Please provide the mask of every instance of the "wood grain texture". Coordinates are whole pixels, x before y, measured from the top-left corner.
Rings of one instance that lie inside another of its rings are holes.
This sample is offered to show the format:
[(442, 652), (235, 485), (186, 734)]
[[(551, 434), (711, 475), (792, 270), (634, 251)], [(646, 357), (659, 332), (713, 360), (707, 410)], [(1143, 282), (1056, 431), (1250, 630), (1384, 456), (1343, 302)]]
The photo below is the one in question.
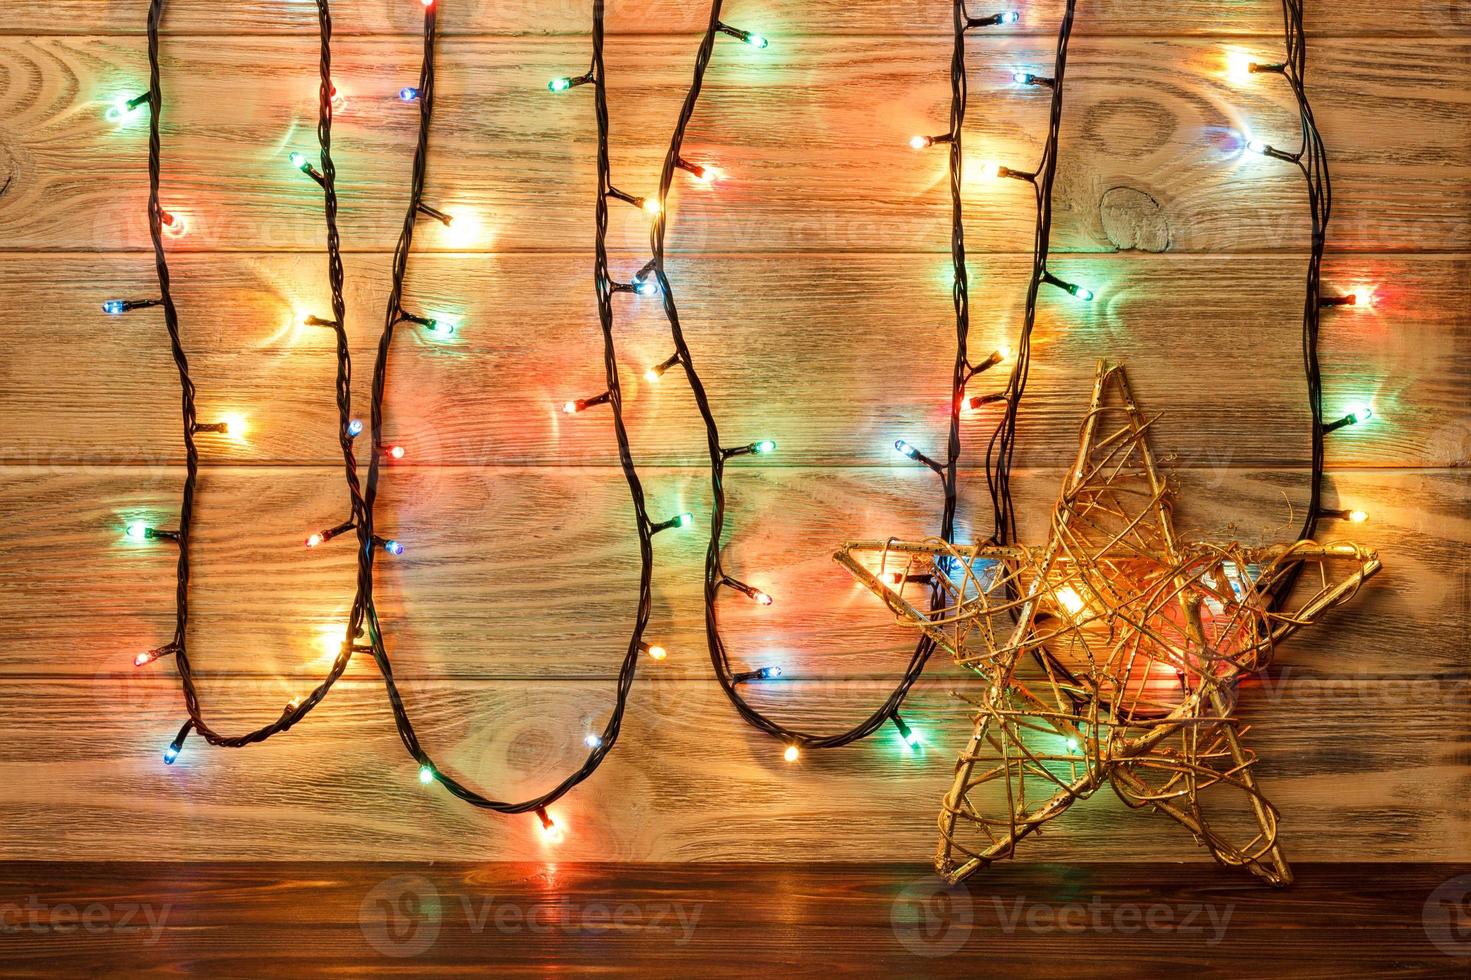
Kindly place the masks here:
[[(380, 684), (347, 679), (292, 734), (240, 751), (214, 750), (192, 738), (171, 768), (159, 759), (184, 710), (174, 681), (163, 676), (111, 681), (17, 679), (0, 690), (8, 738), (0, 741), (1, 814), (7, 827), (0, 858), (54, 860), (296, 859), (329, 853), (338, 860), (399, 860), (793, 861), (818, 853), (832, 861), (909, 860), (933, 854), (937, 803), (951, 782), (955, 750), (970, 733), (970, 718), (943, 683), (924, 683), (906, 702), (905, 716), (928, 740), (915, 755), (886, 734), (845, 750), (807, 753), (796, 765), (783, 762), (780, 744), (745, 727), (712, 682), (650, 678), (635, 685), (620, 740), (596, 775), (552, 809), (568, 831), (560, 845), (545, 845), (534, 817), (501, 818), (468, 808), (436, 786), (423, 787), (396, 734)], [(1239, 710), (1260, 759), (1256, 778), (1283, 813), (1283, 847), (1291, 860), (1337, 860), (1370, 853), (1382, 860), (1471, 861), (1471, 817), (1466, 811), (1471, 715), (1464, 684), (1300, 681), (1243, 688)], [(497, 794), (522, 798), (552, 785), (581, 761), (583, 733), (602, 722), (613, 695), (606, 682), (421, 682), (406, 685), (404, 696), (420, 737), (441, 767)], [(1165, 817), (1129, 810), (1113, 795), (1101, 793), (1049, 826), (1048, 835), (1021, 854), (1024, 861), (1209, 861), (1184, 831)], [(822, 731), (852, 724), (888, 690), (881, 682), (820, 683), (784, 680), (753, 691), (754, 704)], [(277, 716), (296, 686), (240, 681), (214, 685), (212, 719), (227, 731)], [(1226, 813), (1212, 823), (1238, 829), (1245, 814)], [(118, 830), (173, 827), (165, 848), (155, 833)], [(1413, 715), (1387, 710), (1413, 697)], [(975, 802), (1005, 806), (1003, 796)]]
[[(680, 180), (671, 199), (671, 252), (942, 251), (950, 239), (945, 154), (911, 151), (909, 137), (941, 127), (948, 111), (948, 39), (802, 38), (769, 52), (728, 45), (710, 72), (685, 155), (718, 164), (732, 175), (714, 191)], [(1307, 248), (1302, 179), (1293, 167), (1243, 152), (1244, 132), (1290, 146), (1299, 126), (1287, 86), (1264, 79), (1241, 88), (1222, 79), (1226, 47), (1218, 40), (1167, 38), (1079, 39), (1072, 48), (1052, 241), (1059, 252), (1135, 249), (1196, 252), (1289, 251)], [(580, 93), (549, 96), (544, 80), (587, 63), (587, 44), (576, 40), (446, 39), (442, 45), (428, 200), (481, 226), (422, 235), (420, 249), (546, 250), (589, 245), (595, 187), (595, 114)], [(1465, 85), (1471, 42), (1454, 37), (1411, 41), (1326, 39), (1313, 47), (1314, 109), (1333, 157), (1335, 250), (1463, 250), (1471, 224), (1471, 117)], [(164, 203), (192, 227), (174, 249), (318, 249), (324, 238), (317, 187), (285, 162), (289, 149), (309, 149), (316, 116), (316, 40), (299, 38), (239, 38), (228, 44), (171, 44), (165, 52)], [(103, 105), (144, 85), (144, 49), (136, 39), (4, 38), (0, 50), (11, 79), (0, 106), (9, 185), (0, 202), (10, 250), (146, 248), (144, 113), (119, 129), (101, 119)], [(388, 250), (398, 234), (417, 115), (395, 95), (418, 65), (418, 46), (408, 40), (346, 39), (333, 51), (338, 86), (351, 100), (333, 127), (346, 248)], [(693, 48), (688, 38), (637, 37), (609, 52), (614, 179), (632, 193), (651, 191), (689, 74)], [(978, 46), (969, 157), (1032, 166), (1045, 118), (1045, 99), (1010, 89), (1010, 70), (1051, 63), (1052, 40), (1014, 36)], [(1034, 230), (1030, 190), (1018, 181), (969, 184), (969, 248), (976, 253), (1026, 251)], [(646, 215), (629, 207), (615, 209), (613, 247), (646, 249)]]
[[(407, 543), (404, 557), (380, 562), (377, 594), (397, 674), (422, 678), (611, 677), (626, 648), (637, 596), (638, 558), (626, 485), (615, 468), (502, 468), (397, 469), (385, 480), (378, 529)], [(127, 542), (121, 528), (135, 518), (173, 527), (182, 472), (176, 468), (25, 469), (0, 468), (0, 513), (26, 514), (25, 528), (0, 539), (0, 597), (9, 623), (0, 637), (0, 672), (15, 675), (132, 676), (131, 657), (172, 637), (175, 547)], [(718, 606), (733, 658), (757, 666), (775, 661), (797, 677), (896, 677), (914, 642), (830, 557), (845, 540), (934, 534), (939, 502), (933, 476), (909, 467), (840, 469), (773, 467), (731, 470), (727, 566), (778, 598), (770, 608), (728, 598)], [(194, 667), (208, 677), (239, 675), (298, 681), (322, 674), (341, 638), (355, 578), (350, 542), (306, 550), (300, 542), (347, 508), (339, 470), (258, 467), (206, 470), (198, 499), (190, 639)], [(1353, 603), (1281, 648), (1276, 669), (1290, 677), (1383, 678), (1471, 675), (1471, 655), (1460, 638), (1471, 628), (1467, 472), (1345, 471), (1331, 477), (1329, 503), (1373, 510), (1367, 525), (1324, 522), (1323, 540), (1351, 539), (1380, 549), (1386, 568)], [(1190, 537), (1257, 544), (1291, 539), (1306, 496), (1304, 472), (1222, 470), (1179, 471), (1181, 531)], [(701, 588), (706, 537), (699, 530), (658, 537), (650, 638), (672, 651), (651, 673), (686, 678), (708, 677)], [(706, 477), (700, 471), (650, 469), (643, 475), (654, 512), (708, 514)], [(1024, 541), (1042, 541), (1060, 481), (1061, 471), (1022, 471), (1015, 478)], [(981, 473), (966, 472), (960, 534), (990, 522)], [(939, 676), (968, 677), (937, 656), (931, 669)], [(371, 661), (353, 667), (373, 677)]]
[[(835, 975), (1109, 977), (1187, 972), (1207, 976), (1255, 975), (1268, 962), (1275, 976), (1446, 976), (1462, 967), (1463, 938), (1452, 933), (1453, 900), (1441, 886), (1467, 871), (1465, 864), (1299, 864), (1299, 882), (1286, 892), (1255, 887), (1224, 869), (1164, 864), (1004, 866), (969, 888), (936, 892), (921, 865), (586, 865), (564, 862), (493, 865), (301, 863), (270, 865), (213, 862), (201, 865), (12, 863), (0, 868), (0, 891), (14, 896), (16, 931), (7, 937), (7, 961), (17, 972), (51, 975), (201, 971), (213, 975), (362, 975), (382, 971), (464, 975), (536, 975), (573, 970), (604, 975), (831, 976)], [(86, 928), (76, 917), (90, 908), (94, 917)]]
[[(725, 3), (726, 19), (782, 42), (794, 36), (873, 34), (950, 36), (950, 7), (921, 0), (869, 0), (859, 6), (837, 0), (742, 2)], [(1187, 0), (1144, 6), (1134, 0), (1105, 0), (1088, 5), (1076, 28), (1078, 36), (1125, 35), (1263, 34), (1281, 36), (1281, 10), (1270, 4), (1222, 4), (1201, 0)], [(1464, 35), (1471, 32), (1471, 20), (1459, 0), (1403, 0), (1387, 18), (1383, 6), (1366, 0), (1339, 0), (1306, 9), (1309, 36)], [(591, 0), (440, 0), (439, 30), (443, 34), (578, 35), (590, 32)], [(171, 4), (162, 29), (169, 35), (215, 35), (303, 33), (317, 30), (317, 15), (314, 3), (283, 3), (278, 0), (237, 0), (223, 7), (200, 1)], [(147, 23), (135, 0), (40, 0), (12, 10), (0, 28), (0, 34), (141, 35)], [(697, 33), (705, 29), (709, 4), (674, 0), (608, 0), (608, 34)], [(340, 0), (331, 6), (335, 35), (417, 34), (422, 28), (422, 9), (404, 0)], [(1061, 0), (1035, 0), (1025, 5), (1025, 19), (1006, 33), (1045, 34), (1053, 31), (1064, 6)]]
[[(13, 307), (0, 329), (0, 676), (0, 859), (663, 861), (922, 860), (934, 850), (934, 815), (969, 720), (949, 693), (973, 679), (939, 660), (904, 713), (931, 741), (910, 757), (888, 736), (786, 766), (777, 745), (743, 727), (710, 678), (701, 618), (702, 532), (658, 538), (652, 638), (672, 655), (640, 670), (625, 730), (606, 767), (556, 807), (572, 836), (545, 852), (531, 820), (489, 818), (414, 780), (373, 670), (362, 662), (293, 734), (235, 754), (190, 741), (175, 768), (158, 759), (183, 716), (173, 665), (133, 671), (130, 657), (172, 629), (174, 549), (123, 544), (126, 520), (174, 521), (179, 491), (178, 381), (154, 313), (102, 318), (102, 299), (155, 295), (144, 215), (147, 120), (108, 126), (101, 103), (140, 91), (147, 74), (141, 5), (131, 0), (45, 0), (7, 12), (0, 30), (0, 277)], [(893, 439), (940, 445), (952, 352), (945, 155), (910, 151), (908, 137), (941, 128), (948, 108), (949, 12), (945, 3), (731, 3), (727, 16), (773, 37), (769, 51), (721, 45), (686, 149), (732, 175), (713, 191), (675, 180), (668, 262), (687, 330), (728, 444), (773, 437), (782, 448), (773, 465), (732, 465), (730, 566), (778, 596), (773, 608), (723, 602), (721, 622), (741, 664), (783, 663), (787, 680), (751, 692), (781, 719), (824, 731), (848, 726), (882, 701), (910, 642), (829, 560), (842, 540), (932, 532), (938, 500), (931, 474), (895, 464)], [(458, 216), (453, 230), (424, 226), (407, 278), (411, 305), (464, 320), (449, 345), (405, 333), (394, 348), (388, 434), (412, 453), (386, 480), (379, 525), (409, 545), (378, 577), (391, 656), (424, 740), (447, 766), (510, 796), (539, 791), (579, 762), (584, 732), (601, 725), (634, 610), (637, 557), (606, 412), (566, 420), (560, 402), (603, 389), (590, 280), (595, 121), (585, 91), (550, 97), (544, 80), (587, 64), (586, 0), (442, 0), (445, 20), (427, 199)], [(1376, 284), (1376, 307), (1325, 316), (1323, 355), (1328, 411), (1372, 394), (1380, 418), (1329, 440), (1330, 505), (1370, 510), (1370, 524), (1323, 530), (1380, 548), (1387, 568), (1352, 605), (1283, 648), (1274, 670), (1249, 682), (1241, 702), (1292, 860), (1471, 861), (1471, 725), (1468, 332), (1464, 285), (1471, 277), (1471, 18), (1460, 0), (1410, 0), (1392, 10), (1347, 0), (1312, 7), (1309, 86), (1336, 178), (1326, 289)], [(1055, 270), (1099, 289), (1091, 306), (1043, 298), (1017, 462), (1024, 538), (1040, 537), (1099, 356), (1126, 362), (1181, 486), (1186, 534), (1258, 542), (1289, 537), (1303, 509), (1307, 413), (1296, 363), (1308, 211), (1292, 168), (1239, 154), (1243, 132), (1287, 145), (1298, 125), (1280, 78), (1235, 87), (1220, 76), (1228, 49), (1274, 58), (1282, 48), (1277, 4), (1109, 3), (1089, 4), (1072, 48), (1054, 228)], [(317, 40), (312, 3), (171, 3), (164, 55), (164, 203), (191, 225), (169, 248), (202, 415), (248, 412), (245, 440), (205, 442), (190, 638), (209, 716), (232, 731), (273, 717), (320, 674), (352, 597), (349, 546), (306, 552), (302, 536), (339, 520), (347, 504), (334, 451), (329, 338), (292, 329), (294, 315), (325, 310), (321, 195), (284, 157), (315, 142)], [(407, 180), (415, 114), (394, 95), (417, 71), (417, 3), (361, 0), (336, 4), (335, 80), (349, 98), (334, 126), (357, 398), (362, 407)], [(676, 0), (613, 0), (608, 54), (615, 178), (635, 194), (653, 187), (705, 10)], [(641, 370), (670, 352), (655, 305), (620, 297), (618, 333), (633, 442), (654, 514), (709, 511), (703, 436), (683, 382), (643, 383)], [(1046, 100), (1005, 85), (1010, 70), (1048, 65), (1060, 0), (1042, 0), (1020, 29), (973, 39), (967, 160), (1033, 161)], [(1010, 181), (966, 186), (975, 349), (1014, 340), (1033, 232), (1027, 188)], [(1176, 872), (1127, 869), (1101, 891), (1216, 874), (1177, 827), (1099, 797), (1066, 818), (1022, 860), (1190, 862)], [(854, 876), (850, 894), (871, 944), (811, 927), (807, 879), (753, 878), (756, 913), (715, 933), (781, 970), (788, 935), (816, 948), (892, 955), (891, 886)], [(1433, 968), (1418, 937), (1369, 931), (1388, 895), (1412, 923), (1433, 875), (1419, 870), (1401, 893), (1383, 876), (1348, 900), (1346, 938), (1311, 945), (1320, 973), (1345, 962)], [(1314, 900), (1266, 905), (1230, 958), (1279, 954), (1282, 923), (1310, 926), (1326, 914)], [(646, 219), (617, 208), (610, 240), (620, 276), (647, 258)], [(1143, 971), (1200, 959), (1171, 936), (1122, 951)], [(316, 946), (363, 964), (358, 925), (333, 919)], [(966, 473), (961, 533), (988, 527), (981, 474)], [(220, 873), (245, 903), (285, 910), (281, 895)], [(246, 942), (198, 956), (225, 971), (254, 960)], [(966, 421), (972, 466), (992, 420)], [(1062, 951), (1046, 938), (993, 957)], [(449, 959), (474, 960), (474, 941), (451, 939)]]
[[(684, 326), (727, 444), (775, 438), (781, 464), (890, 464), (895, 437), (933, 448), (943, 444), (954, 354), (953, 316), (943, 256), (808, 254), (796, 256), (700, 256), (671, 262)], [(1309, 421), (1296, 316), (1305, 258), (1112, 255), (1069, 259), (1057, 267), (1099, 286), (1100, 299), (1086, 307), (1064, 296), (1043, 301), (1023, 412), (1018, 466), (1070, 463), (1098, 358), (1125, 363), (1146, 410), (1161, 414), (1155, 445), (1189, 467), (1306, 465)], [(606, 383), (587, 256), (435, 255), (413, 261), (409, 306), (462, 319), (453, 343), (433, 343), (410, 327), (394, 347), (386, 417), (388, 438), (407, 446), (413, 464), (615, 463), (611, 415), (603, 409), (570, 419), (559, 410), (565, 400), (601, 392)], [(156, 295), (151, 263), (140, 256), (0, 256), (0, 277), (46, 312), (47, 343), (21, 343), (0, 365), (0, 460), (25, 463), (182, 463), (176, 374), (157, 310), (105, 318), (98, 307), (107, 297)], [(1329, 465), (1461, 466), (1471, 462), (1471, 421), (1463, 387), (1471, 366), (1471, 315), (1464, 301), (1471, 262), (1466, 256), (1371, 256), (1335, 256), (1324, 270), (1330, 291), (1377, 285), (1374, 308), (1328, 310), (1321, 339), (1326, 411), (1333, 417), (1354, 401), (1371, 398), (1380, 418), (1333, 435)], [(254, 254), (178, 256), (171, 267), (201, 412), (244, 412), (252, 417), (247, 440), (214, 439), (203, 447), (208, 463), (337, 462), (333, 340), (327, 330), (290, 327), (294, 312), (326, 311), (325, 258)], [(673, 349), (658, 302), (620, 298), (618, 338), (630, 436), (640, 464), (706, 464), (707, 440), (687, 385), (677, 370), (653, 386), (642, 375)], [(1031, 260), (1020, 256), (987, 256), (973, 263), (972, 350), (977, 361), (1001, 342), (1014, 344)], [(349, 323), (359, 405), (365, 406), (387, 289), (388, 257), (349, 255)], [(964, 422), (965, 460), (978, 463), (998, 416), (989, 408)], [(1005, 367), (975, 379), (976, 394), (1003, 386)]]

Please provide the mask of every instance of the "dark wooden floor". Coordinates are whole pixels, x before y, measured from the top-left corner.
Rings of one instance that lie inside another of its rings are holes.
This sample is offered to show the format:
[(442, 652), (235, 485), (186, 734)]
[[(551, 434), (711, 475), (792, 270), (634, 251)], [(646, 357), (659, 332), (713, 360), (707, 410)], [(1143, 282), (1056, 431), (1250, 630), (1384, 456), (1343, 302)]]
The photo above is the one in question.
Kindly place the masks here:
[(1240, 874), (1201, 865), (1007, 865), (980, 876), (966, 889), (947, 890), (921, 865), (588, 865), (188, 864), (15, 864), (0, 865), (0, 969), (7, 975), (162, 972), (216, 976), (386, 972), (542, 972), (571, 969), (698, 974), (810, 974), (1123, 976), (1172, 972), (1239, 976), (1423, 974), (1466, 976), (1471, 968), (1471, 867), (1444, 865), (1300, 865), (1298, 884), (1285, 892), (1259, 887)]

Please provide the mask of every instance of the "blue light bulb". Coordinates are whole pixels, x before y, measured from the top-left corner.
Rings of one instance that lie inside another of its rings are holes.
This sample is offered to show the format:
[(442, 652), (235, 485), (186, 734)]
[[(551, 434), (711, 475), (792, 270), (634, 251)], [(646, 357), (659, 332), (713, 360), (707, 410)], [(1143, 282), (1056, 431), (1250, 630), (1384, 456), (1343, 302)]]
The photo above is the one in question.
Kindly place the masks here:
[(396, 540), (390, 539), (384, 543), (383, 547), (386, 552), (392, 555), (397, 556), (402, 555), (404, 551), (404, 546)]
[(353, 419), (348, 423), (347, 432), (349, 436), (354, 437), (358, 436), (363, 430), (364, 426), (362, 420), (358, 419)]
[(641, 296), (653, 296), (658, 294), (659, 288), (657, 281), (652, 279), (640, 280), (635, 283), (635, 292)]
[(113, 315), (119, 315), (126, 312), (126, 301), (118, 299), (113, 299), (107, 301), (102, 304), (102, 309), (106, 314)]
[(904, 440), (896, 440), (894, 447), (896, 451), (905, 456), (912, 459), (917, 458), (919, 452)]
[(163, 755), (163, 761), (168, 765), (172, 765), (176, 760), (180, 751), (180, 746), (176, 743), (172, 743), (166, 749)]
[(417, 100), (419, 96), (419, 90), (414, 87), (405, 87), (400, 90), (399, 97), (406, 102), (411, 102)]
[(1001, 15), (1002, 23), (1016, 23), (1019, 19), (1019, 12), (1014, 10), (1010, 11), (1006, 11)]
[(596, 734), (589, 733), (584, 739), (584, 744), (590, 748), (599, 748), (603, 743), (601, 737)]

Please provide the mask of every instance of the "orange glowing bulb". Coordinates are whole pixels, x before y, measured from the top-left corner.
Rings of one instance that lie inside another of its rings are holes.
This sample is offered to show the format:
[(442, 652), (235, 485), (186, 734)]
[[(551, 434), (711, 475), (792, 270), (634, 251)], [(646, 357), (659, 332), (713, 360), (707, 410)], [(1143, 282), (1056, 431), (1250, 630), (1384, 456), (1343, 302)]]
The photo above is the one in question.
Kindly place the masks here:
[(644, 200), (642, 207), (650, 215), (658, 215), (662, 210), (662, 206), (659, 200), (651, 197)]
[(667, 650), (661, 646), (653, 645), (648, 648), (649, 656), (656, 661), (663, 661), (667, 656)]
[(783, 753), (783, 757), (786, 762), (791, 763), (797, 761), (800, 756), (800, 751), (796, 745), (788, 745)]

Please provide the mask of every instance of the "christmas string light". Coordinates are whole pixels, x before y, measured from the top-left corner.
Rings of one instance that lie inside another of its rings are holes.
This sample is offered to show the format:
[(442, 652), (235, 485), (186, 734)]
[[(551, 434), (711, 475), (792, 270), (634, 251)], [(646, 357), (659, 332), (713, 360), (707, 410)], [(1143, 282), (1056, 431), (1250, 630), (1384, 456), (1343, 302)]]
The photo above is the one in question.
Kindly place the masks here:
[[(1312, 418), (1311, 445), (1310, 497), (1299, 538), (1311, 539), (1324, 512), (1321, 499), (1325, 464), (1325, 436), (1343, 427), (1369, 419), (1373, 411), (1368, 407), (1355, 407), (1335, 422), (1325, 423), (1318, 343), (1321, 310), (1326, 307), (1358, 304), (1360, 291), (1354, 290), (1344, 299), (1322, 296), (1321, 269), (1331, 208), (1331, 183), (1326, 150), (1318, 130), (1305, 87), (1306, 41), (1304, 29), (1304, 0), (1282, 0), (1286, 62), (1266, 65), (1248, 59), (1244, 76), (1263, 73), (1282, 76), (1290, 87), (1299, 110), (1300, 147), (1293, 151), (1282, 151), (1258, 139), (1247, 140), (1247, 150), (1294, 164), (1304, 177), (1311, 222), (1311, 249), (1306, 271), (1301, 343), (1308, 402)], [(1298, 569), (1276, 582), (1272, 595), (1274, 604), (1282, 603), (1297, 581)], [(1243, 77), (1239, 69), (1234, 76)]]
[[(184, 220), (160, 207), (161, 157), (160, 123), (163, 105), (160, 64), (160, 29), (166, 0), (150, 0), (147, 29), (150, 78), (148, 95), (132, 101), (149, 109), (149, 221), (160, 293), (156, 300), (108, 302), (103, 310), (111, 315), (135, 309), (161, 307), (181, 385), (186, 470), (177, 531), (162, 532), (144, 526), (143, 539), (166, 539), (178, 545), (175, 636), (170, 643), (134, 659), (142, 667), (170, 654), (177, 665), (189, 718), (164, 753), (165, 764), (175, 762), (189, 733), (196, 731), (213, 746), (238, 747), (259, 742), (291, 727), (323, 699), (346, 667), (351, 647), (347, 642), (326, 676), (308, 696), (297, 701), (272, 722), (241, 734), (225, 735), (205, 722), (187, 650), (188, 597), (193, 519), (200, 455), (195, 436), (204, 433), (244, 436), (244, 416), (227, 417), (222, 421), (202, 423), (196, 419), (195, 385), (190, 374), (178, 313), (173, 299), (164, 236), (177, 237), (187, 227)], [(324, 193), (324, 210), (328, 237), (329, 271), (337, 336), (337, 398), (343, 433), (341, 441), (351, 508), (355, 518), (360, 512), (361, 498), (357, 491), (356, 465), (347, 433), (350, 365), (344, 322), (343, 276), (336, 222), (335, 170), (331, 155), (331, 19), (327, 0), (318, 0), (320, 47), (320, 77), (318, 131), (322, 170), (314, 174)], [(136, 537), (136, 526), (129, 526), (129, 537)]]
[[(1059, 288), (1086, 302), (1095, 298), (1092, 289), (1059, 278), (1049, 270), (1052, 217), (1052, 198), (1058, 159), (1067, 57), (1075, 13), (1076, 0), (1068, 0), (1058, 29), (1053, 69), (1050, 82), (1048, 129), (1036, 170), (1023, 176), (1035, 190), (1035, 217), (1032, 271), (1028, 281), (1023, 320), (1006, 389), (999, 400), (1005, 408), (988, 443), (985, 461), (986, 480), (993, 507), (993, 540), (1000, 545), (1015, 540), (1016, 525), (1010, 480), (1016, 442), (1017, 422), (1029, 375), (1032, 333), (1035, 328), (1039, 290), (1043, 284)], [(971, 398), (966, 405), (973, 410), (986, 402)], [(1020, 172), (998, 167), (1004, 175), (1015, 176)]]
[[(723, 447), (711, 405), (682, 330), (677, 307), (664, 266), (666, 224), (662, 213), (656, 216), (651, 229), (652, 274), (657, 279), (676, 352), (647, 375), (653, 381), (675, 365), (682, 366), (707, 430), (711, 456), (712, 515), (705, 581), (707, 632), (711, 658), (719, 684), (740, 715), (754, 727), (786, 743), (785, 758), (794, 762), (803, 748), (835, 748), (867, 737), (889, 722), (920, 675), (936, 645), (928, 638), (920, 639), (899, 683), (870, 717), (847, 731), (824, 735), (796, 730), (774, 721), (747, 703), (736, 688), (755, 674), (734, 669), (719, 631), (717, 601), (722, 588), (740, 592), (761, 605), (771, 605), (772, 596), (732, 577), (723, 568), (721, 554), (725, 515), (724, 466), (734, 456), (775, 451), (775, 444), (768, 439), (736, 448)], [(960, 412), (966, 384), (971, 377), (1002, 359), (995, 354), (982, 365), (974, 365), (966, 358), (969, 315), (961, 207), (961, 137), (966, 105), (965, 45), (968, 30), (1017, 23), (1020, 14), (1013, 10), (973, 18), (961, 0), (953, 4), (954, 40), (950, 129), (944, 134), (915, 137), (910, 144), (917, 149), (946, 144), (950, 152), (952, 216), (952, 254), (955, 270), (954, 298), (957, 340), (949, 437), (945, 461), (934, 460), (902, 439), (894, 444), (898, 452), (931, 468), (940, 477), (944, 500), (940, 535), (947, 540), (953, 535), (957, 500), (957, 465), (960, 454)], [(691, 172), (682, 155), (684, 135), (692, 118), (718, 36), (730, 36), (764, 49), (768, 43), (764, 37), (721, 21), (721, 0), (712, 1), (707, 29), (696, 54), (693, 81), (688, 89), (661, 173), (658, 200), (666, 199), (677, 169)]]
[[(603, 335), (607, 389), (595, 397), (567, 402), (563, 407), (568, 415), (605, 403), (611, 409), (622, 468), (630, 489), (641, 553), (639, 603), (626, 654), (619, 669), (614, 707), (602, 732), (583, 736), (588, 753), (581, 765), (540, 796), (517, 802), (488, 798), (436, 764), (417, 736), (402, 694), (395, 681), (374, 602), (373, 559), (376, 547), (392, 552), (393, 541), (384, 542), (373, 533), (374, 510), (384, 457), (396, 457), (392, 451), (371, 457), (357, 531), (360, 545), (358, 589), (350, 624), (366, 623), (370, 651), (380, 670), (401, 741), (420, 766), (421, 780), (440, 784), (453, 795), (476, 807), (506, 814), (534, 813), (541, 822), (544, 840), (554, 845), (564, 839), (565, 830), (546, 809), (594, 772), (615, 745), (641, 653), (657, 661), (667, 656), (663, 648), (643, 642), (643, 635), (652, 611), (652, 536), (661, 530), (690, 526), (694, 516), (685, 512), (659, 524), (649, 520), (623, 417), (622, 394), (613, 339), (615, 285), (608, 272), (607, 249), (608, 199), (620, 199), (656, 214), (660, 201), (635, 198), (614, 189), (610, 178), (609, 129), (603, 56), (603, 0), (595, 0), (592, 63), (586, 75), (550, 84), (553, 93), (584, 84), (593, 86), (599, 137), (599, 191), (595, 205), (596, 229), (596, 292)], [(381, 438), (389, 356), (396, 327), (406, 322), (426, 326), (425, 319), (406, 313), (400, 302), (418, 215), (439, 216), (423, 204), (430, 123), (434, 106), (436, 11), (426, 3), (423, 62), (416, 100), (420, 108), (420, 131), (413, 164), (411, 196), (394, 256), (390, 295), (374, 368), (370, 419), (375, 443)]]

